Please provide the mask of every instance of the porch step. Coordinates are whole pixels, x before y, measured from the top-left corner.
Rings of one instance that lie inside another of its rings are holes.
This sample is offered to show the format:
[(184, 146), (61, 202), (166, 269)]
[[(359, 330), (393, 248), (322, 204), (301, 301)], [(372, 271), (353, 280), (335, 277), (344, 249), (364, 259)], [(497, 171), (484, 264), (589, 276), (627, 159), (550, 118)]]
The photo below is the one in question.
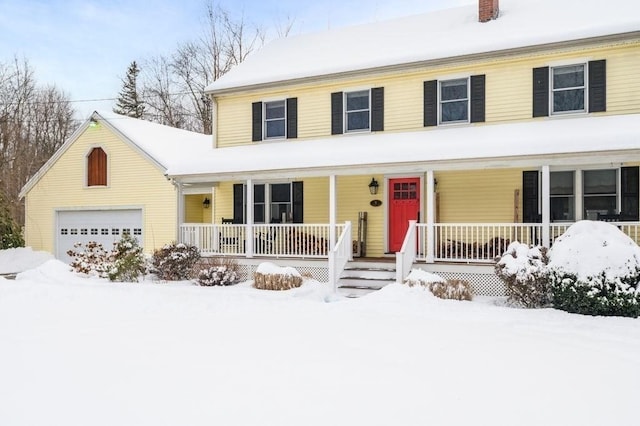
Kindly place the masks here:
[(2, 277), (9, 280), (13, 280), (15, 279), (17, 274), (15, 273), (2, 273), (4, 274), (0, 274), (0, 277)]
[(373, 263), (350, 262), (342, 273), (338, 283), (338, 288), (339, 292), (347, 297), (359, 297), (378, 290), (391, 283), (395, 282), (395, 264), (386, 263), (379, 264)]

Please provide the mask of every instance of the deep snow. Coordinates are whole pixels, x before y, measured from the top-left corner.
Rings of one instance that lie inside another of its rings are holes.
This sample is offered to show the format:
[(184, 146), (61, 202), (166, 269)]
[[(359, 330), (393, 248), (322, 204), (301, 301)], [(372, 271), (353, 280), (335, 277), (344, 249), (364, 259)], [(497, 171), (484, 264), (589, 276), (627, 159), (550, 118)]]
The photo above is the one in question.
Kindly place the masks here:
[(376, 293), (355, 300), (331, 297), (327, 284), (307, 282), (300, 288), (284, 292), (259, 291), (244, 283), (230, 287), (197, 287), (186, 282), (125, 284), (76, 276), (63, 264), (54, 260), (20, 274), (14, 282), (0, 278), (0, 425), (110, 425), (374, 425), (637, 425), (637, 388), (640, 381), (640, 320), (581, 316), (550, 309), (528, 310), (499, 306), (491, 299), (462, 302), (438, 300), (421, 287), (391, 285)]

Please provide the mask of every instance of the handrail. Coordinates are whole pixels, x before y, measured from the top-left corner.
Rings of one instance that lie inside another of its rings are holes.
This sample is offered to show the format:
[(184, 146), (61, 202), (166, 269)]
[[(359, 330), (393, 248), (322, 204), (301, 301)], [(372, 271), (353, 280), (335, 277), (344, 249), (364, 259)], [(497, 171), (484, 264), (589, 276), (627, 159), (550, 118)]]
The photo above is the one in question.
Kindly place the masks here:
[(337, 286), (339, 278), (348, 262), (351, 257), (352, 245), (352, 238), (351, 234), (352, 230), (352, 225), (350, 221), (347, 221), (334, 247), (329, 254), (329, 278), (331, 285), (332, 283), (334, 293), (337, 292)]
[(402, 283), (404, 279), (410, 272), (411, 267), (416, 259), (417, 253), (417, 220), (410, 220), (408, 229), (400, 251), (396, 253), (396, 283)]

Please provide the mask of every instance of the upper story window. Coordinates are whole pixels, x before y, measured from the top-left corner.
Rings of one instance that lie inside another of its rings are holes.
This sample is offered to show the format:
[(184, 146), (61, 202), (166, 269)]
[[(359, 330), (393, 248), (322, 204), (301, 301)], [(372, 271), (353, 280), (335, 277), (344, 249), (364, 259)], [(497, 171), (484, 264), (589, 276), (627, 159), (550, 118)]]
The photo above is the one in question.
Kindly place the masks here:
[(424, 90), (423, 101), (423, 111), (424, 127), (435, 126), (440, 124), (485, 122), (485, 97), (486, 77), (483, 73), (464, 78), (441, 80), (430, 80), (423, 83)]
[(281, 101), (264, 102), (264, 139), (283, 138), (286, 136), (286, 109), (285, 100), (279, 100)]
[(361, 90), (345, 92), (335, 92), (331, 94), (331, 134), (340, 134), (352, 132), (375, 131), (384, 131), (384, 87), (378, 87), (367, 90)]
[(345, 122), (345, 132), (369, 130), (370, 126), (370, 94), (369, 90), (361, 90), (363, 91), (347, 92), (344, 94)]
[(469, 99), (468, 78), (451, 80), (440, 81), (440, 123), (453, 123), (468, 122), (469, 112)]
[(107, 155), (103, 149), (98, 147), (92, 149), (87, 158), (87, 186), (107, 186)]
[(297, 98), (289, 98), (280, 100), (261, 102), (254, 102), (252, 105), (252, 140), (253, 142), (271, 139), (293, 138), (297, 138)]
[(597, 60), (584, 63), (551, 67), (546, 66), (533, 69), (533, 117), (543, 117), (551, 115), (559, 115), (571, 113), (596, 112), (606, 111), (606, 60)]
[(581, 112), (585, 112), (585, 80), (585, 64), (556, 67), (552, 68), (551, 73), (552, 85), (551, 83), (552, 97), (552, 113)]

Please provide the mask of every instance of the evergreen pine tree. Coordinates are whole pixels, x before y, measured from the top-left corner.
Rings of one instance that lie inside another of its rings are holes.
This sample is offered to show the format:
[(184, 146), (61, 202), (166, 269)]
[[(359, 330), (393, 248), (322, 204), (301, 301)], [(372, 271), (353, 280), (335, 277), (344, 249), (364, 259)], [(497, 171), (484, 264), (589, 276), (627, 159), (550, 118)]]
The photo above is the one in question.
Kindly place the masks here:
[(21, 230), (11, 216), (5, 199), (0, 191), (0, 250), (25, 246), (24, 245), (24, 241)]
[(135, 60), (128, 67), (126, 75), (122, 80), (123, 86), (118, 96), (116, 106), (113, 110), (114, 113), (136, 118), (141, 118), (143, 115), (145, 107), (142, 99), (138, 92), (137, 79), (140, 70)]

